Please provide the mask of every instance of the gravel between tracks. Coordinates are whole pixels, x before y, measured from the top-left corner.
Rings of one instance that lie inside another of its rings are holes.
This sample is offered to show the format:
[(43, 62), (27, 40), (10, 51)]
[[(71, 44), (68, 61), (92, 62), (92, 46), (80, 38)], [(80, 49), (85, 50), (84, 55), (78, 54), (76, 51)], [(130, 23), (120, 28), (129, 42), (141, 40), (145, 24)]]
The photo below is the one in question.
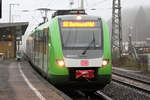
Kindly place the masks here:
[(150, 100), (150, 94), (147, 94), (137, 90), (129, 87), (127, 86), (122, 85), (115, 82), (112, 82), (103, 89), (101, 91), (110, 97), (114, 100)]

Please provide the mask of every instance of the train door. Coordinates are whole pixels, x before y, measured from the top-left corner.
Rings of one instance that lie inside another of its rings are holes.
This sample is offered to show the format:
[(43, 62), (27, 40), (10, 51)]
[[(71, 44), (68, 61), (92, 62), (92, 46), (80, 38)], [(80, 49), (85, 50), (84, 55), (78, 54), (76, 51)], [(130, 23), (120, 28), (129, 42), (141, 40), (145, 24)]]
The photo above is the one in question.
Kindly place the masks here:
[(39, 48), (40, 50), (39, 43), (39, 32), (36, 32), (35, 35), (35, 65), (38, 66), (39, 66)]
[(44, 72), (44, 65), (45, 67), (44, 62), (44, 53), (45, 41), (44, 43), (45, 39), (44, 38), (45, 34), (44, 36), (44, 31), (42, 29), (42, 69)]
[(34, 63), (36, 66), (37, 62), (37, 32), (35, 32), (35, 44), (34, 48), (35, 46), (34, 50), (35, 48), (34, 57)]
[(34, 62), (34, 36), (32, 34), (32, 41), (31, 45), (32, 43), (32, 49), (31, 51), (32, 55), (31, 53), (32, 62)]
[(41, 66), (40, 65), (40, 31), (38, 31), (37, 34), (38, 38), (37, 39), (37, 65), (40, 69)]

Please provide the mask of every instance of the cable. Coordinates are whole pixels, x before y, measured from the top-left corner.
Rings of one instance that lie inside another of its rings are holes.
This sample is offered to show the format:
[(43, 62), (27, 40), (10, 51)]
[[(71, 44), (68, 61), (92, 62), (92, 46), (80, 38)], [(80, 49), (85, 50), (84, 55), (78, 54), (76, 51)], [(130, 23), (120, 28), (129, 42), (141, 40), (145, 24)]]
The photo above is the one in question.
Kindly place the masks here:
[(95, 3), (92, 5), (90, 5), (95, 7), (108, 1), (109, 0), (102, 0), (104, 1), (99, 1)]
[[(99, 4), (103, 4), (109, 0), (102, 0), (104, 1), (99, 1), (91, 5), (92, 6), (93, 6), (97, 8), (96, 6), (101, 5)], [(123, 4), (127, 2), (129, 0), (125, 0), (121, 1), (122, 3)], [(104, 9), (113, 9), (111, 8), (101, 8)], [(112, 1), (111, 0), (111, 2), (112, 2)], [(98, 8), (99, 8), (99, 7), (98, 6)]]

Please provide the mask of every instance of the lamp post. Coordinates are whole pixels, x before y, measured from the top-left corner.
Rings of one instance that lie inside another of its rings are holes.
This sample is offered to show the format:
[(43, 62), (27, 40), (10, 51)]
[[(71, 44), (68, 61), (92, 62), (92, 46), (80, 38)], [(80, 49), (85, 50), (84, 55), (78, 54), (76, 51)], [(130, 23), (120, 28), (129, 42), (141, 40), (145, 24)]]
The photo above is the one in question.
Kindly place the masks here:
[(11, 9), (12, 11), (12, 6), (16, 6), (15, 5), (19, 6), (19, 4), (15, 4), (11, 3), (10, 5), (9, 3), (9, 21), (11, 24), (12, 20), (12, 14), (11, 16), (12, 12)]
[(79, 8), (84, 9), (84, 0), (81, 0), (81, 7)]
[(54, 11), (52, 9), (44, 8), (38, 8), (37, 10), (41, 12), (42, 17), (45, 23), (46, 22), (48, 21), (48, 12), (50, 11)]

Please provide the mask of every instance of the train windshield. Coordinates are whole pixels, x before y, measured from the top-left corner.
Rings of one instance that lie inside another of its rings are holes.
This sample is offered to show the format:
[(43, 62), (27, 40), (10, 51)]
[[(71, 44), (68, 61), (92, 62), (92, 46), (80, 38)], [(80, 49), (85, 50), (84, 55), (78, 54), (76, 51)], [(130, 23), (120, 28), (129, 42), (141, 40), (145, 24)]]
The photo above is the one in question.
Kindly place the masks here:
[(63, 48), (84, 48), (93, 49), (97, 49), (102, 47), (102, 35), (101, 24), (100, 20), (92, 20), (90, 21), (61, 21), (60, 25), (61, 27), (61, 35)]

